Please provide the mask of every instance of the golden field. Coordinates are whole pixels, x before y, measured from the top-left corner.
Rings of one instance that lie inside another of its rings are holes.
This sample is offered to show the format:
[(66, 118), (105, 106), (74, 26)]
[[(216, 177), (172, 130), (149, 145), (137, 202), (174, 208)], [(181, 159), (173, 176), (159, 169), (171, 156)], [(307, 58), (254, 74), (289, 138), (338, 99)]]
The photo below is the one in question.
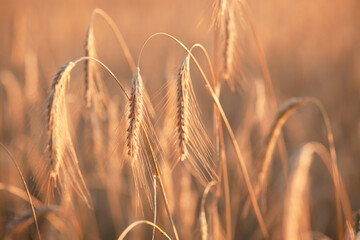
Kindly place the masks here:
[(256, 0), (182, 1), (38, 1), (2, 0), (0, 11), (0, 239), (11, 239), (200, 239), (359, 239), (360, 158), (360, 3), (356, 0), (295, 2), (276, 0), (268, 2)]

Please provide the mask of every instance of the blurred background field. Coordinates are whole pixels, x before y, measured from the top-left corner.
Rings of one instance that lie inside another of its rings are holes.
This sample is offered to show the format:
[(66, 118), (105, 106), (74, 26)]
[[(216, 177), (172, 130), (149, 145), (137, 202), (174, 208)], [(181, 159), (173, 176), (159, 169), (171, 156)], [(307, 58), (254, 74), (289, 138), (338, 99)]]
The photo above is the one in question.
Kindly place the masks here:
[[(19, 163), (33, 194), (43, 200), (45, 196), (36, 189), (39, 162), (46, 161), (46, 99), (52, 78), (62, 64), (84, 55), (84, 42), (92, 9), (100, 8), (106, 11), (114, 20), (121, 31), (136, 62), (143, 42), (152, 34), (160, 31), (172, 34), (189, 47), (195, 43), (202, 43), (213, 58), (214, 54), (213, 2), (203, 0), (195, 1), (185, 0), (177, 1), (145, 0), (123, 1), (40, 1), (1, 0), (0, 13), (0, 129), (0, 142), (7, 146)], [(260, 40), (263, 46), (279, 105), (292, 97), (310, 96), (318, 98), (324, 105), (328, 113), (334, 134), (339, 170), (344, 180), (353, 211), (360, 209), (360, 42), (360, 2), (356, 0), (333, 1), (319, 0), (310, 1), (250, 0), (249, 4), (252, 11)], [(71, 132), (82, 170), (94, 203), (94, 211), (87, 209), (83, 203), (79, 203), (76, 228), (80, 233), (70, 238), (97, 239), (114, 239), (135, 219), (142, 219), (137, 215), (131, 216), (133, 205), (130, 194), (131, 186), (123, 187), (114, 196), (105, 194), (109, 189), (109, 184), (88, 159), (96, 159), (90, 153), (92, 148), (87, 139), (87, 118), (83, 116), (83, 76), (82, 66), (78, 66), (73, 73), (68, 102), (71, 119)], [(228, 86), (223, 87), (220, 100), (235, 132), (249, 169), (252, 181), (256, 182), (260, 164), (259, 154), (274, 116), (267, 109), (261, 70), (254, 40), (247, 20), (239, 10), (239, 24), (237, 30), (237, 57), (236, 68), (238, 84), (236, 92), (231, 92)], [(145, 49), (141, 58), (142, 75), (154, 106), (160, 104), (162, 90), (170, 71), (175, 77), (179, 63), (186, 54), (180, 47), (163, 37), (153, 39)], [(311, 229), (321, 232), (334, 239), (336, 234), (333, 185), (330, 176), (320, 161), (314, 161), (311, 172), (309, 207), (311, 214)], [(301, 109), (290, 118), (284, 129), (284, 138), (290, 161), (301, 145), (310, 141), (318, 141), (327, 146), (325, 129), (319, 110), (310, 105)], [(247, 192), (244, 187), (231, 144), (226, 137), (231, 195), (233, 239), (259, 239), (260, 235), (255, 217), (250, 215), (247, 222), (241, 215)], [(96, 48), (99, 57), (129, 89), (132, 73), (128, 67), (121, 49), (107, 24), (100, 18), (95, 19)], [(280, 162), (276, 153), (274, 161), (266, 202), (262, 207), (272, 240), (282, 237), (282, 219), (277, 217), (282, 211), (286, 185), (283, 178)], [(0, 238), (5, 237), (7, 224), (30, 208), (27, 203), (2, 191), (0, 195)], [(212, 136), (212, 117), (213, 105), (193, 65), (193, 80), (208, 135)], [(22, 187), (20, 178), (5, 152), (0, 150), (0, 182)], [(116, 103), (124, 100), (114, 81), (104, 74), (109, 94)], [(193, 232), (195, 240), (200, 238), (198, 215), (194, 214), (191, 226), (183, 231)], [(106, 135), (103, 145), (125, 134), (126, 128)], [(198, 50), (194, 52), (208, 73), (205, 60)], [(35, 236), (33, 231), (24, 235), (18, 230), (14, 236), (21, 237)], [(194, 192), (203, 192), (204, 188), (193, 183)], [(143, 238), (148, 232), (131, 235), (134, 239)], [(199, 198), (194, 198), (194, 210), (199, 208)], [(130, 178), (125, 172), (123, 177), (111, 176), (119, 180)], [(175, 216), (181, 228), (182, 216), (177, 216), (175, 208)], [(169, 232), (170, 227), (166, 221), (161, 222)], [(170, 201), (176, 198), (176, 193), (170, 193)], [(105, 163), (105, 170), (110, 164), (110, 157)], [(119, 211), (114, 217), (112, 211)], [(185, 240), (186, 233), (181, 233)]]

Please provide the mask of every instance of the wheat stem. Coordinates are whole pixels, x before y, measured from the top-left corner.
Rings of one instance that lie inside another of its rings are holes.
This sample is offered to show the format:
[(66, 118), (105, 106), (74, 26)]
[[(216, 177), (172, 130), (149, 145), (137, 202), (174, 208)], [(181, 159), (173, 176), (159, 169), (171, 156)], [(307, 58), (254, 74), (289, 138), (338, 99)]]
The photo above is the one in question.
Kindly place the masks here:
[(18, 164), (17, 163), (15, 159), (10, 152), (7, 147), (0, 142), (0, 146), (4, 149), (14, 164), (21, 178), (21, 180), (23, 184), (26, 191), (27, 197), (28, 197), (32, 212), (38, 236), (39, 240), (41, 240), (41, 236), (38, 223), (37, 218), (35, 211), (34, 202), (33, 204), (32, 198), (30, 193), (23, 175)]
[[(228, 175), (227, 165), (224, 140), (220, 114), (214, 103), (215, 121), (214, 120), (215, 125), (216, 151), (220, 163), (218, 176), (220, 181), (222, 175), (224, 180), (223, 184), (224, 188), (225, 211), (226, 221), (226, 231), (227, 235), (226, 236), (228, 240), (230, 240), (232, 232), (231, 227), (231, 208), (230, 195)], [(215, 93), (219, 99), (220, 92), (220, 87), (216, 88), (217, 84), (221, 85), (221, 83), (216, 81), (218, 80), (215, 77), (214, 70), (211, 63), (210, 58), (205, 48), (200, 44), (194, 44), (190, 49), (190, 53), (195, 47), (199, 47), (205, 55), (207, 61), (211, 76), (213, 89), (219, 89), (219, 91)], [(222, 195), (221, 194), (221, 184), (218, 184), (218, 196)]]
[(103, 10), (99, 8), (95, 8), (97, 9), (94, 9), (91, 15), (90, 23), (90, 27), (94, 26), (93, 25), (94, 19), (96, 15), (99, 15), (103, 17), (106, 22), (110, 26), (114, 33), (121, 47), (131, 71), (134, 72), (135, 70), (135, 62), (133, 59), (129, 49), (124, 39), (122, 34), (111, 17)]
[[(302, 147), (298, 158), (297, 167), (294, 173), (288, 192), (287, 204), (285, 206), (285, 216), (284, 220), (285, 230), (285, 239), (292, 239), (299, 234), (299, 229), (297, 221), (299, 220), (300, 214), (299, 208), (293, 207), (299, 205), (299, 202), (302, 197), (301, 195), (304, 191), (307, 180), (307, 177), (311, 163), (311, 155), (316, 152), (321, 158), (331, 175), (335, 190), (336, 212), (337, 218), (338, 238), (343, 240), (341, 219), (341, 213), (340, 202), (344, 209), (344, 213), (346, 220), (346, 226), (350, 235), (350, 239), (354, 239), (353, 224), (351, 214), (351, 210), (349, 209), (349, 202), (347, 202), (347, 196), (344, 191), (344, 187), (342, 179), (338, 173), (336, 162), (334, 160), (327, 150), (322, 144), (315, 142), (309, 142)], [(341, 202), (337, 199), (341, 198)], [(291, 221), (287, 220), (291, 219)]]
[(166, 233), (166, 232), (156, 225), (149, 221), (144, 220), (140, 220), (133, 223), (126, 228), (119, 237), (118, 240), (120, 240), (124, 239), (129, 232), (135, 227), (142, 224), (146, 224), (156, 228), (161, 234), (169, 240), (171, 240), (171, 239)]
[(162, 195), (163, 199), (165, 203), (167, 214), (171, 223), (173, 232), (176, 240), (180, 240), (179, 239), (175, 224), (173, 220), (166, 195), (165, 190), (160, 173), (157, 162), (156, 162), (152, 147), (149, 140), (145, 130), (143, 126), (141, 124), (141, 128), (146, 140), (149, 150), (151, 154), (151, 159), (155, 170), (156, 176), (157, 180), (158, 179)]
[(201, 201), (201, 206), (200, 221), (202, 236), (202, 240), (207, 240), (208, 238), (208, 226), (206, 218), (205, 207), (205, 205), (206, 199), (212, 187), (216, 185), (216, 183), (215, 181), (211, 181), (206, 187), (203, 194)]
[(121, 89), (124, 94), (129, 101), (130, 99), (130, 98), (128, 94), (126, 92), (124, 88), (117, 77), (115, 75), (106, 65), (99, 60), (95, 58), (91, 57), (82, 57), (73, 61), (74, 65), (78, 64), (79, 62), (87, 60), (91, 60), (96, 62), (102, 66), (111, 76), (116, 82)]
[[(249, 21), (252, 34), (254, 38), (262, 72), (266, 88), (267, 93), (269, 100), (269, 104), (272, 115), (276, 111), (277, 107), (277, 103), (272, 82), (271, 78), (270, 73), (266, 59), (265, 53), (257, 33), (255, 22), (248, 4), (247, 1), (240, 1), (244, 8), (245, 9), (245, 13)], [(284, 138), (282, 132), (279, 139), (278, 146), (285, 180), (285, 184), (288, 177), (287, 171), (288, 167), (287, 158), (287, 153)]]
[(351, 215), (351, 210), (350, 203), (337, 168), (337, 159), (333, 135), (328, 115), (324, 107), (318, 99), (310, 97), (303, 98), (295, 98), (289, 101), (281, 107), (270, 130), (265, 152), (264, 161), (259, 175), (259, 179), (255, 189), (256, 198), (262, 189), (266, 188), (266, 181), (269, 174), (269, 169), (276, 140), (279, 138), (282, 127), (293, 112), (299, 108), (309, 103), (312, 103), (316, 105), (320, 111), (325, 125), (330, 154), (332, 162), (332, 173), (334, 176), (334, 180), (337, 190), (337, 194), (335, 199), (337, 220), (338, 238), (342, 238), (341, 208), (340, 203), (342, 204), (347, 228), (349, 229), (353, 222)]
[[(156, 195), (157, 196), (156, 192), (157, 186), (156, 184), (157, 180), (157, 176), (154, 175), (153, 177), (154, 193), (154, 200), (153, 198), (154, 204), (154, 221), (153, 219), (154, 225), (156, 225), (157, 213), (157, 199)], [(155, 235), (155, 231), (156, 229), (154, 226), (152, 236), (152, 240), (154, 240)]]

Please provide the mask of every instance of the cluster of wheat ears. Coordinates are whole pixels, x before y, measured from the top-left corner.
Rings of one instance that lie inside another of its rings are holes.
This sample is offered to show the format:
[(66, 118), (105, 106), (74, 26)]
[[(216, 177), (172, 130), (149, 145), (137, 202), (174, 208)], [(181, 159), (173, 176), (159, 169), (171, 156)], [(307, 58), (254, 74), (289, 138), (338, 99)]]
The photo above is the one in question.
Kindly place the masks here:
[[(230, 239), (234, 238), (233, 207), (236, 201), (230, 197), (229, 161), (238, 164), (247, 195), (240, 206), (243, 217), (256, 219), (253, 238), (270, 239), (274, 238), (269, 230), (271, 226), (264, 215), (266, 207), (258, 204), (265, 200), (274, 152), (278, 149), (287, 189), (284, 196), (282, 238), (287, 239), (315, 239), (316, 234), (311, 232), (307, 200), (309, 173), (314, 153), (323, 161), (333, 180), (336, 217), (338, 239), (360, 239), (352, 216), (350, 203), (338, 168), (333, 136), (328, 115), (320, 101), (313, 97), (293, 98), (281, 106), (277, 104), (264, 52), (257, 34), (250, 10), (245, 1), (239, 3), (229, 0), (216, 1), (213, 29), (214, 33), (214, 62), (210, 58), (206, 48), (199, 43), (187, 48), (178, 38), (166, 33), (159, 32), (150, 36), (143, 44), (136, 64), (121, 33), (107, 13), (97, 8), (92, 13), (85, 41), (85, 56), (64, 64), (54, 76), (48, 96), (46, 117), (48, 138), (46, 150), (47, 155), (42, 164), (36, 189), (46, 193), (44, 203), (30, 194), (25, 180), (15, 159), (9, 154), (21, 175), (32, 210), (13, 221), (7, 236), (11, 238), (19, 225), (29, 225), (32, 217), (38, 239), (64, 235), (63, 237), (80, 238), (85, 236), (70, 231), (65, 234), (64, 218), (75, 224), (74, 229), (79, 229), (81, 224), (70, 212), (76, 212), (76, 205), (85, 204), (90, 209), (96, 208), (87, 184), (88, 180), (80, 169), (82, 165), (72, 138), (67, 95), (72, 70), (80, 63), (84, 63), (84, 101), (89, 123), (88, 138), (92, 145), (90, 155), (99, 161), (110, 156), (106, 151), (118, 154), (116, 160), (107, 161), (108, 170), (104, 170), (99, 163), (98, 173), (111, 190), (117, 183), (115, 179), (127, 179), (127, 186), (122, 189), (132, 202), (120, 201), (115, 190), (109, 201), (119, 200), (114, 205), (113, 221), (123, 221), (122, 211), (129, 214), (126, 208), (136, 209), (126, 218), (136, 220), (120, 232), (119, 240), (131, 235), (136, 239), (146, 237), (150, 239), (158, 238), (177, 239), (199, 238), (204, 239)], [(273, 118), (263, 148), (260, 167), (251, 175), (237, 138), (220, 101), (222, 87), (227, 84), (232, 90), (236, 90), (236, 63), (237, 16), (240, 7), (244, 20), (250, 25), (255, 42), (263, 77), (267, 106)], [(184, 54), (174, 78), (170, 78), (166, 84), (166, 92), (160, 115), (155, 108), (145, 88), (146, 83), (141, 74), (141, 58), (143, 51), (154, 38), (162, 38), (176, 43)], [(282, 128), (290, 116), (300, 108), (309, 104), (315, 105), (320, 111), (327, 134), (327, 146), (317, 142), (307, 142), (292, 159), (287, 157)], [(114, 32), (133, 75), (131, 83), (121, 80), (98, 58), (95, 47), (94, 18), (101, 16)], [(202, 119), (200, 107), (194, 89), (191, 74), (194, 70), (200, 73), (195, 80), (205, 86), (213, 105), (213, 129), (207, 131)], [(119, 87), (121, 97), (108, 97), (103, 69)], [(205, 56), (206, 61), (200, 63), (194, 53), (195, 48), (200, 50), (201, 57)], [(152, 123), (161, 116), (163, 120), (160, 127), (154, 127)], [(119, 135), (114, 140), (105, 137), (115, 132)], [(120, 173), (124, 166), (130, 167), (130, 173)], [(20, 190), (12, 190), (7, 187), (8, 191), (23, 196)], [(289, 170), (289, 159), (295, 162), (293, 170)], [(226, 149), (231, 147), (234, 152), (230, 155)], [(45, 224), (43, 218), (47, 219), (52, 227)], [(114, 177), (115, 174), (122, 174), (126, 177)], [(7, 82), (2, 80), (1, 84), (6, 88)], [(190, 72), (192, 63), (195, 68)], [(77, 148), (82, 149), (81, 142)]]

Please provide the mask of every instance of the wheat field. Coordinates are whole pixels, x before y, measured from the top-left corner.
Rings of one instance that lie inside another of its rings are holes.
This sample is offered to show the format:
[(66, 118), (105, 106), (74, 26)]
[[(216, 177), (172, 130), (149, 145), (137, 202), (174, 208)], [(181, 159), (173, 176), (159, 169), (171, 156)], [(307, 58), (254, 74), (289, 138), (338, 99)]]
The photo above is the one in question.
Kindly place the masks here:
[(287, 239), (328, 239), (351, 240), (360, 239), (360, 65), (360, 3), (356, 0), (332, 1), (319, 0), (303, 2), (246, 0), (152, 1), (45, 1), (3, 0), (0, 10), (0, 239)]

